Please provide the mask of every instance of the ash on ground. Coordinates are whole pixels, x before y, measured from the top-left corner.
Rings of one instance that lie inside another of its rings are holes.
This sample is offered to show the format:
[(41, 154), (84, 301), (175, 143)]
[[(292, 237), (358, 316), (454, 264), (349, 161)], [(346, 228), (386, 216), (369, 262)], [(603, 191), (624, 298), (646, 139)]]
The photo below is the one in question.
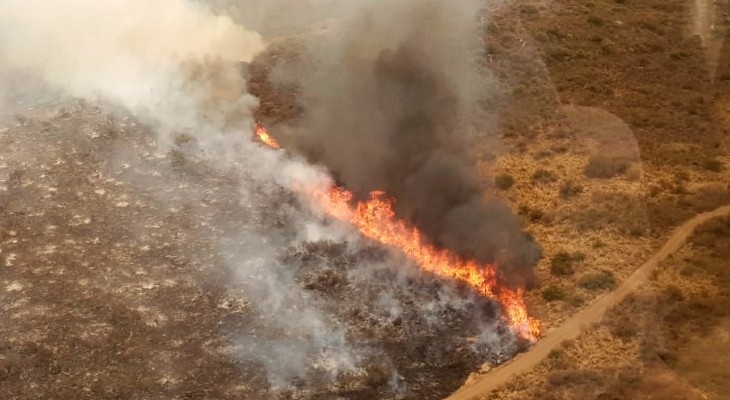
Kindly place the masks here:
[[(368, 399), (372, 398), (437, 399), (454, 390), (486, 360), (498, 364), (520, 349), (512, 334), (499, 323), (497, 305), (473, 295), (469, 289), (420, 273), (416, 266), (365, 240), (346, 243), (287, 239), (294, 216), (307, 214), (289, 193), (271, 187), (258, 194), (271, 202), (255, 207), (241, 198), (241, 186), (247, 184), (240, 171), (211, 168), (183, 135), (170, 152), (157, 151), (149, 129), (131, 117), (77, 101), (32, 107), (0, 121), (0, 319), (0, 397), (7, 399), (228, 399), (317, 398)], [(256, 277), (240, 269), (246, 259), (246, 249), (237, 247), (243, 232), (252, 235), (282, 235), (268, 244), (279, 249), (266, 267), (268, 276), (282, 276), (290, 291), (269, 297)], [(308, 363), (302, 368), (284, 370), (289, 381), (272, 384), (272, 359), (252, 357), (254, 350), (270, 349), (287, 360), (286, 345), (301, 351), (300, 342), (310, 343), (300, 358)], [(285, 301), (274, 305), (288, 316), (301, 318), (313, 309), (322, 325), (296, 335), (297, 319), (285, 324), (267, 313), (262, 301)], [(336, 341), (317, 342), (311, 331), (330, 337), (333, 329), (339, 335)], [(323, 358), (337, 345), (348, 360)], [(348, 368), (330, 368), (339, 362)]]

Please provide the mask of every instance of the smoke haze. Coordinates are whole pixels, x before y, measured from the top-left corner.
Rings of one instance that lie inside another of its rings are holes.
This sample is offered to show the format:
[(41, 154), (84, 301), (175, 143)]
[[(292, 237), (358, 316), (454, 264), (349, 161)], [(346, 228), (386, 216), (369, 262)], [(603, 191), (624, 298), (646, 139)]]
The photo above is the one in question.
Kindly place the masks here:
[(471, 0), (448, 2), (425, 0), (401, 0), (396, 2), (362, 1), (349, 18), (326, 37), (318, 37), (311, 50), (316, 66), (315, 73), (300, 79), (304, 94), (304, 133), (298, 143), (308, 157), (329, 167), (338, 179), (365, 198), (370, 191), (383, 190), (397, 199), (396, 211), (418, 227), (436, 245), (452, 249), (465, 257), (474, 257), (483, 262), (497, 262), (507, 275), (521, 276), (533, 266), (539, 256), (538, 246), (522, 233), (519, 222), (504, 204), (484, 200), (484, 186), (476, 175), (468, 150), (473, 139), (492, 123), (479, 105), (490, 96), (490, 76), (478, 63), (482, 50), (480, 27), (483, 3)]
[[(294, 287), (288, 268), (276, 259), (280, 248), (311, 237), (328, 238), (333, 236), (322, 227), (306, 221), (312, 217), (277, 204), (280, 213), (291, 221), (294, 238), (274, 229), (260, 216), (270, 211), (272, 198), (283, 195), (281, 187), (291, 189), (294, 184), (329, 186), (332, 182), (323, 170), (262, 147), (251, 140), (252, 112), (259, 102), (247, 92), (242, 66), (265, 49), (261, 35), (233, 22), (228, 16), (215, 15), (206, 5), (186, 0), (115, 0), (107, 1), (85, 0), (10, 0), (0, 3), (0, 72), (18, 87), (41, 81), (54, 91), (93, 102), (112, 103), (132, 112), (144, 122), (153, 126), (160, 151), (171, 148), (176, 136), (183, 132), (195, 138), (197, 149), (207, 155), (206, 160), (223, 171), (240, 170), (240, 200), (250, 212), (250, 221), (240, 221), (241, 232), (219, 244), (238, 285), (246, 289), (245, 295), (262, 318), (262, 326), (286, 333), (277, 338), (258, 337), (250, 332), (239, 333), (240, 347), (235, 356), (265, 367), (270, 384), (277, 387), (288, 385), (294, 377), (309, 376), (312, 362), (319, 360), (326, 375), (354, 367), (344, 335), (304, 292)], [(0, 86), (0, 99), (9, 97), (10, 86)], [(114, 154), (126, 162), (133, 162), (129, 155)], [(33, 92), (34, 101), (39, 101), (41, 96)], [(134, 182), (145, 187), (146, 181)], [(178, 179), (172, 172), (168, 179)], [(154, 193), (155, 188), (142, 187)]]
[[(256, 105), (255, 99), (245, 97), (245, 82), (231, 69), (234, 62), (248, 62), (265, 47), (260, 35), (235, 24), (229, 17), (213, 15), (205, 6), (186, 0), (165, 0), (150, 2), (143, 0), (113, 0), (109, 1), (79, 0), (60, 1), (48, 0), (7, 0), (0, 3), (0, 64), (4, 70), (18, 70), (37, 77), (73, 96), (94, 99), (99, 96), (119, 103), (141, 115), (147, 116), (165, 130), (198, 127), (205, 118), (203, 104), (214, 96), (223, 97), (246, 111)], [(217, 88), (226, 88), (226, 93), (212, 93), (210, 76), (226, 85), (216, 84)]]
[[(329, 173), (300, 159), (263, 148), (250, 140), (257, 100), (249, 94), (241, 66), (266, 49), (262, 36), (226, 16), (217, 15), (206, 5), (188, 0), (5, 0), (0, 3), (0, 72), (18, 73), (44, 81), (59, 92), (93, 101), (112, 101), (155, 127), (160, 149), (166, 150), (180, 131), (193, 135), (199, 148), (218, 169), (241, 171), (241, 202), (252, 212), (251, 222), (241, 222), (241, 232), (219, 244), (235, 279), (259, 314), (261, 331), (280, 333), (277, 337), (250, 331), (240, 333), (236, 354), (244, 360), (264, 365), (270, 385), (285, 386), (295, 379), (323, 373), (332, 380), (344, 371), (357, 370), (366, 358), (375, 353), (388, 361), (377, 343), (361, 346), (348, 342), (353, 333), (343, 326), (346, 316), (368, 314), (384, 326), (410, 312), (411, 327), (406, 320), (396, 331), (404, 335), (440, 325), (439, 334), (453, 338), (452, 349), (457, 349), (457, 336), (442, 321), (458, 313), (461, 322), (485, 334), (481, 344), (495, 342), (494, 348), (515, 350), (492, 336), (499, 310), (483, 298), (477, 301), (450, 287), (431, 291), (410, 283), (417, 271), (404, 260), (350, 261), (343, 282), (355, 282), (348, 297), (324, 299), (301, 288), (296, 271), (312, 268), (312, 261), (296, 268), (277, 257), (282, 248), (296, 248), (311, 240), (355, 241), (341, 224), (313, 222), (312, 214), (281, 204), (282, 188), (295, 192), (298, 184), (328, 188), (333, 183)], [(398, 213), (421, 228), (433, 242), (484, 262), (499, 261), (504, 270), (519, 275), (535, 262), (537, 247), (522, 235), (517, 221), (506, 206), (483, 199), (483, 190), (467, 155), (470, 134), (487, 122), (478, 105), (489, 93), (489, 78), (476, 62), (481, 50), (478, 1), (399, 0), (395, 1), (352, 0), (339, 2), (311, 0), (305, 3), (345, 19), (309, 50), (318, 68), (294, 78), (303, 90), (305, 134), (295, 142), (303, 154), (334, 171), (336, 178), (364, 197), (370, 190), (384, 190), (397, 198)], [(258, 28), (271, 31), (275, 25), (295, 30), (318, 18), (291, 1), (216, 2), (221, 10), (235, 6), (242, 21), (258, 22)], [(276, 230), (264, 216), (275, 204), (287, 228)], [(443, 352), (442, 344), (423, 339), (422, 348)], [(379, 278), (386, 282), (374, 298), (370, 284)], [(331, 268), (325, 256), (316, 267)], [(483, 320), (472, 316), (487, 309)], [(259, 14), (246, 15), (249, 6)]]

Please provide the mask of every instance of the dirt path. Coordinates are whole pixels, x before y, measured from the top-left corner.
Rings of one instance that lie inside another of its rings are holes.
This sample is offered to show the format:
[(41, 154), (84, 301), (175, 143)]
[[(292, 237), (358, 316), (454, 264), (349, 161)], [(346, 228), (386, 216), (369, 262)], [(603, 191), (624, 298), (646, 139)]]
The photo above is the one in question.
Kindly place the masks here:
[(627, 295), (635, 290), (648, 279), (651, 273), (661, 261), (680, 248), (692, 233), (696, 227), (709, 220), (716, 217), (730, 214), (730, 204), (706, 213), (699, 214), (676, 229), (672, 235), (662, 248), (640, 267), (614, 291), (601, 297), (592, 304), (572, 317), (556, 328), (550, 331), (529, 351), (520, 355), (510, 362), (494, 369), (469, 386), (464, 386), (445, 400), (468, 400), (487, 395), (494, 390), (508, 381), (511, 377), (528, 371), (544, 359), (555, 348), (568, 339), (576, 338), (585, 326), (601, 321), (606, 311), (623, 300)]

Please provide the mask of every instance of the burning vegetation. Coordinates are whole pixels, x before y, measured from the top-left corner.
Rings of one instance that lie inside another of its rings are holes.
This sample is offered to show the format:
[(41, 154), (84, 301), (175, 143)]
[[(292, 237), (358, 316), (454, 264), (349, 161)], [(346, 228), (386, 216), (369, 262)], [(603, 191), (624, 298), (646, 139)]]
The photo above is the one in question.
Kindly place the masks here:
[[(30, 397), (76, 398), (56, 389), (62, 383), (101, 398), (127, 393), (153, 398), (332, 398), (440, 398), (455, 389), (482, 363), (501, 364), (539, 338), (539, 322), (528, 315), (522, 290), (541, 252), (536, 242), (523, 233), (520, 221), (502, 202), (487, 199), (467, 148), (490, 120), (481, 109), (490, 79), (475, 60), (480, 52), (480, 1), (465, 0), (456, 8), (436, 1), (359, 2), (346, 19), (303, 56), (317, 66), (292, 78), (283, 68), (277, 75), (299, 89), (302, 115), (274, 138), (253, 116), (259, 101), (245, 91), (254, 86), (240, 70), (264, 51), (265, 39), (197, 1), (165, 0), (153, 9), (143, 1), (113, 0), (108, 7), (91, 0), (80, 0), (63, 7), (53, 0), (11, 1), (0, 3), (0, 72), (52, 87), (55, 95), (83, 98), (66, 112), (60, 104), (39, 105), (11, 129), (0, 129), (0, 140), (8, 149), (15, 138), (26, 153), (49, 155), (37, 162), (0, 162), (0, 166), (28, 164), (28, 172), (12, 172), (8, 189), (25, 209), (8, 219), (8, 246), (23, 261), (33, 265), (33, 249), (48, 247), (47, 282), (58, 264), (71, 271), (60, 278), (71, 297), (113, 302), (123, 318), (114, 321), (100, 306), (80, 317), (87, 326), (104, 326), (97, 341), (58, 326), (72, 311), (52, 308), (56, 301), (41, 284), (35, 289), (19, 267), (8, 284), (13, 304), (59, 311), (52, 318), (41, 312), (20, 322), (20, 332), (53, 326), (53, 336), (42, 340), (73, 362), (73, 375), (51, 363), (58, 376), (48, 376), (46, 363), (6, 368), (14, 378), (17, 371), (30, 371), (9, 390)], [(91, 260), (108, 260), (109, 265), (124, 265), (126, 269), (107, 268), (97, 277), (86, 269)], [(68, 216), (84, 221), (63, 230), (70, 242), (54, 236)], [(53, 225), (27, 220), (42, 205)], [(2, 346), (12, 356), (28, 351), (15, 340)], [(117, 372), (115, 365), (123, 351), (136, 357)], [(52, 187), (32, 186), (50, 175), (60, 183)], [(255, 126), (253, 141), (241, 130)], [(29, 227), (16, 241), (16, 226)], [(142, 211), (145, 223), (131, 223)], [(118, 373), (130, 379), (110, 382)], [(153, 284), (139, 281), (145, 276), (154, 277)], [(60, 252), (72, 242), (79, 247)]]
[[(397, 218), (393, 209), (394, 200), (381, 191), (372, 191), (370, 200), (353, 202), (353, 193), (341, 187), (335, 186), (328, 190), (322, 190), (315, 187), (299, 187), (299, 191), (316, 202), (329, 216), (349, 223), (356, 227), (361, 234), (383, 245), (396, 248), (417, 264), (423, 271), (468, 284), (472, 288), (481, 296), (499, 301), (504, 310), (506, 322), (523, 338), (533, 342), (539, 335), (539, 321), (528, 316), (521, 289), (513, 290), (500, 283), (501, 276), (494, 265), (481, 265), (474, 260), (465, 260), (446, 250), (438, 250), (426, 242), (417, 227), (412, 227)], [(274, 149), (281, 148), (276, 141), (259, 123), (256, 128), (256, 134), (261, 142)]]
[(270, 147), (279, 150), (280, 146), (276, 140), (269, 134), (261, 123), (257, 121), (255, 129), (255, 134), (258, 139), (264, 144)]

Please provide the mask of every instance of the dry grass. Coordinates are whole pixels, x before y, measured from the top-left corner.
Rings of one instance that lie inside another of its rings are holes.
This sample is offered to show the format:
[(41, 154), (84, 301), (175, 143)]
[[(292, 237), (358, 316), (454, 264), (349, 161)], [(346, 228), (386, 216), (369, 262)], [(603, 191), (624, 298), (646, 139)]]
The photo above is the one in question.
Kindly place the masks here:
[(586, 176), (590, 178), (606, 179), (615, 177), (623, 174), (628, 170), (631, 163), (631, 159), (625, 157), (617, 156), (604, 155), (596, 155), (590, 158), (585, 170)]

